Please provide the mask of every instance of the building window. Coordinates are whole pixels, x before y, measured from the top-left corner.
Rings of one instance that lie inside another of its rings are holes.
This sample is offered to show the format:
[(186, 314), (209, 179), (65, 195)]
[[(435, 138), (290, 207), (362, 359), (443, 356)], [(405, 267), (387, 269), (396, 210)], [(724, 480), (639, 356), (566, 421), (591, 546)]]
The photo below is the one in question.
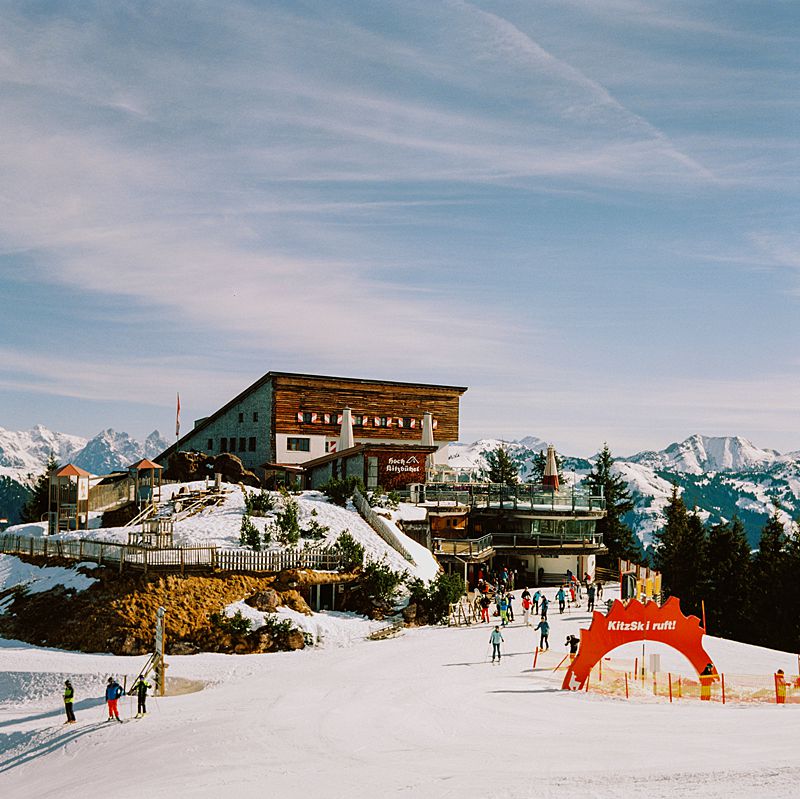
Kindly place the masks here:
[(248, 441), (248, 451), (253, 452), (256, 450), (256, 437), (250, 437)]
[(353, 422), (354, 426), (363, 426), (364, 424), (364, 417), (363, 415), (359, 415), (355, 414), (357, 415), (353, 415)]
[(245, 437), (240, 437), (239, 440), (239, 444), (238, 451), (241, 452), (245, 452), (247, 447), (247, 442)]
[(310, 438), (291, 437), (287, 437), (287, 451), (293, 451), (310, 452)]
[(236, 438), (232, 436), (229, 440), (228, 445), (228, 451), (232, 453), (236, 453)]
[(403, 417), (402, 420), (402, 424), (403, 428), (407, 429), (411, 428), (412, 424), (412, 419), (409, 417)]
[(384, 427), (384, 428), (389, 426), (389, 418), (384, 416), (383, 417), (379, 417), (379, 427)]
[(254, 423), (258, 422), (258, 416), (259, 416), (258, 412), (253, 412), (252, 419)]
[(367, 488), (374, 489), (378, 486), (378, 457), (367, 457)]
[(244, 421), (244, 414), (245, 413), (241, 412), (238, 415), (238, 419), (239, 423), (243, 423)]
[(312, 423), (313, 418), (313, 414), (310, 412), (303, 412), (302, 417), (303, 417), (302, 422), (308, 424)]
[(213, 451), (213, 440), (214, 439), (210, 438), (207, 441), (207, 450), (212, 451)]
[(222, 437), (220, 440), (220, 452), (224, 452), (228, 451), (228, 441), (226, 437)]

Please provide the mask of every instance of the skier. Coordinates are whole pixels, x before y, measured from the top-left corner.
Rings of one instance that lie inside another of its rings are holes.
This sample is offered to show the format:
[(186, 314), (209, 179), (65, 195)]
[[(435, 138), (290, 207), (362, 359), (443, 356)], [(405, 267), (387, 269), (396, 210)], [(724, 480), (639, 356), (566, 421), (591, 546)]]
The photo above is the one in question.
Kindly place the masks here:
[(500, 647), (501, 642), (504, 642), (499, 626), (496, 625), (490, 636), (490, 642), (492, 645), (492, 662), (494, 663), (496, 656), (498, 664), (501, 658)]
[(549, 643), (548, 639), (550, 626), (546, 619), (546, 616), (542, 616), (540, 621), (534, 630), (541, 630), (539, 648), (545, 650), (549, 650)]
[(123, 693), (123, 689), (113, 677), (109, 677), (105, 694), (105, 698), (107, 702), (109, 715), (107, 721), (115, 719), (121, 723), (117, 705), (118, 700)]
[(587, 588), (587, 597), (588, 601), (587, 606), (587, 611), (594, 611), (595, 593), (595, 588), (593, 584), (589, 584)]
[(534, 605), (534, 612), (537, 613), (539, 612), (539, 605), (542, 595), (538, 589), (534, 594), (532, 598)]
[(530, 610), (532, 605), (529, 593), (527, 597), (523, 594), (522, 602), (521, 602), (523, 610), (523, 619), (525, 626), (530, 626), (529, 616), (530, 618)]
[(502, 595), (499, 601), (499, 610), (501, 623), (504, 628), (508, 623), (508, 602), (506, 597)]
[(508, 619), (510, 623), (514, 623), (514, 618), (513, 603), (514, 597), (510, 592), (507, 596), (507, 602), (508, 604), (507, 609)]
[(598, 580), (597, 580), (595, 584), (596, 586), (596, 594), (597, 598), (602, 598), (603, 596), (603, 585), (602, 581)]
[(566, 599), (566, 595), (562, 587), (560, 587), (556, 594), (556, 598), (558, 602), (559, 608), (559, 613), (563, 614), (565, 607)]
[(489, 610), (491, 602), (487, 594), (484, 594), (480, 600), (481, 614), (481, 621), (484, 622), (489, 623)]
[(67, 720), (64, 724), (72, 724), (76, 723), (76, 719), (73, 708), (74, 696), (74, 691), (70, 680), (68, 678), (65, 682), (65, 687), (63, 696)]
[(573, 635), (568, 635), (566, 641), (565, 646), (570, 646), (570, 663), (574, 660), (577, 653), (578, 647), (580, 640), (579, 638)]
[(147, 691), (151, 686), (149, 682), (148, 683), (142, 674), (136, 681), (129, 692), (132, 696), (135, 692), (137, 696), (137, 711), (136, 718), (141, 718), (147, 715), (146, 707)]
[(541, 598), (540, 609), (540, 616), (541, 620), (545, 620), (546, 622), (547, 616), (547, 612), (549, 604), (549, 600), (543, 595)]

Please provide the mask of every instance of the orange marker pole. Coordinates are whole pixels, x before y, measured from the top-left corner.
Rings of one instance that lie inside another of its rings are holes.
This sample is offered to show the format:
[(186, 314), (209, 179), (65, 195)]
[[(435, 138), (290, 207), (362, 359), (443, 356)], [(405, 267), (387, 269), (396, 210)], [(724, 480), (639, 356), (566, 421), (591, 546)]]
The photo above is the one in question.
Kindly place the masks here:
[(701, 600), (702, 618), (702, 624), (704, 632), (707, 632), (706, 621), (705, 607), (704, 600)]
[(638, 657), (635, 658), (634, 675), (635, 679), (638, 679)]
[(657, 696), (657, 672), (653, 672), (653, 694)]
[(682, 678), (679, 674), (678, 681), (678, 697), (682, 699)]
[(538, 656), (539, 652), (539, 648), (538, 646), (535, 648), (535, 652), (533, 662), (533, 667), (531, 668), (535, 669), (537, 665)]
[(587, 677), (585, 685), (585, 691), (588, 692), (589, 688), (589, 684), (591, 675), (591, 669)]
[(567, 659), (569, 656), (569, 652), (559, 663), (553, 670), (553, 672), (557, 671), (561, 666)]
[(671, 704), (673, 700), (672, 683), (671, 672), (668, 675), (668, 680), (669, 700)]
[(721, 683), (722, 701), (723, 706), (726, 702), (725, 683), (725, 679), (724, 674), (725, 673), (721, 674)]
[(599, 680), (601, 683), (603, 678), (602, 675), (602, 657), (601, 660), (599, 662)]
[(628, 673), (626, 671), (625, 673), (625, 691), (626, 699), (630, 698), (629, 697), (628, 677)]

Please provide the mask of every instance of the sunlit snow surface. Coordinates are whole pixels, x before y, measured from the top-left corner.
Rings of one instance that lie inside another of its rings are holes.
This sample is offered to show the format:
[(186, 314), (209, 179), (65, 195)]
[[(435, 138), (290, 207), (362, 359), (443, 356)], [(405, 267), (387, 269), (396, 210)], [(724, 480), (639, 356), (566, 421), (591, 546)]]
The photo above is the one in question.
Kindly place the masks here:
[[(736, 799), (796, 797), (799, 773), (796, 750), (800, 734), (800, 706), (749, 706), (612, 699), (560, 691), (561, 674), (548, 669), (531, 672), (534, 632), (518, 623), (503, 631), (505, 656), (499, 666), (487, 662), (488, 627), (408, 629), (395, 639), (372, 641), (363, 638), (375, 624), (351, 615), (321, 614), (307, 621), (330, 629), (326, 644), (299, 652), (241, 656), (210, 654), (170, 658), (169, 675), (208, 683), (201, 692), (155, 700), (145, 721), (113, 726), (102, 723), (105, 712), (99, 699), (107, 673), (131, 679), (145, 659), (57, 652), (10, 642), (0, 643), (0, 689), (15, 692), (0, 704), (0, 795), (9, 799), (33, 797), (264, 797), (534, 797), (694, 797)], [(708, 637), (704, 643), (722, 671), (769, 675), (779, 666), (794, 674), (797, 657)], [(551, 615), (552, 662), (565, 653), (564, 638), (589, 622), (585, 610)], [(76, 675), (78, 725), (63, 728), (59, 690), (64, 674)], [(682, 659), (663, 650), (662, 667), (679, 670)], [(127, 697), (122, 704), (125, 717), (136, 711)]]

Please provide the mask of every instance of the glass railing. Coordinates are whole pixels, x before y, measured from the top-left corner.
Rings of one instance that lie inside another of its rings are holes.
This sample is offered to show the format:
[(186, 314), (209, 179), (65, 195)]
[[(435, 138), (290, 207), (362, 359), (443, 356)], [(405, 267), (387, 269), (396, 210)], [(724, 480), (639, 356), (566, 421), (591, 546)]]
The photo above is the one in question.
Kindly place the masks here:
[(502, 484), (427, 484), (424, 490), (424, 503), (445, 506), (459, 505), (478, 508), (516, 509), (591, 512), (602, 512), (605, 508), (605, 499), (581, 488), (552, 491), (535, 484), (506, 485)]

